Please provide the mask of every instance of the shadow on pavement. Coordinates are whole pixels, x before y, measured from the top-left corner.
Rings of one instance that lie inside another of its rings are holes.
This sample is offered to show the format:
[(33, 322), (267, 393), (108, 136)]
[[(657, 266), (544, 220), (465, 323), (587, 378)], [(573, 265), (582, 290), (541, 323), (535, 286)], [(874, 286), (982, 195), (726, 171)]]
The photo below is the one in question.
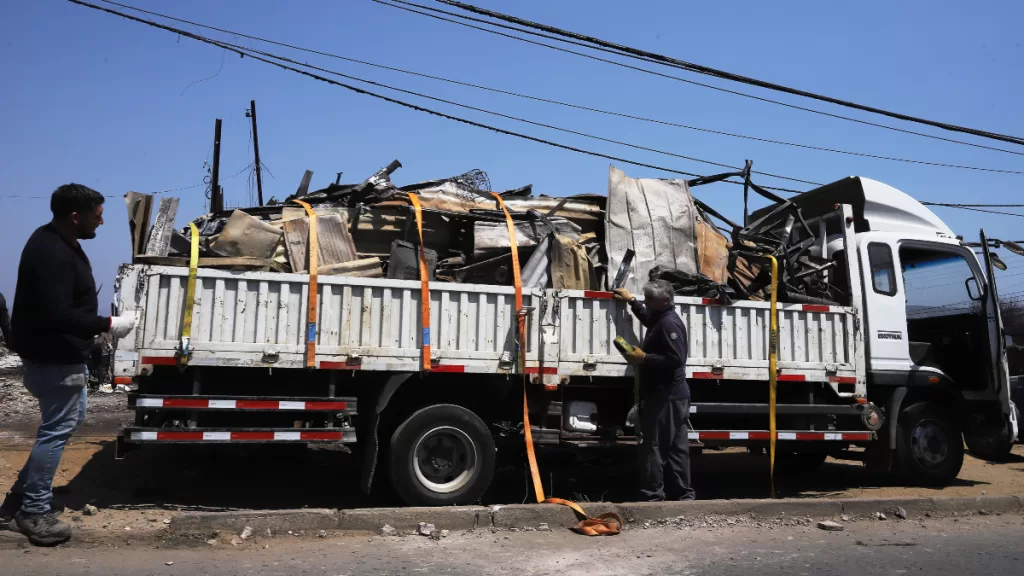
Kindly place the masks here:
[[(339, 450), (293, 446), (151, 446), (131, 452), (124, 460), (114, 460), (114, 442), (106, 442), (83, 466), (79, 474), (58, 490), (58, 500), (75, 510), (88, 502), (102, 508), (140, 507), (210, 510), (241, 508), (278, 509), (311, 507), (340, 508), (401, 505), (394, 498), (376, 496), (372, 500), (359, 489), (359, 457)], [(635, 500), (633, 452), (621, 449), (577, 452), (547, 451), (539, 453), (541, 474), (546, 495), (576, 500), (621, 502)], [(701, 454), (693, 459), (693, 482), (699, 499), (769, 498), (767, 457), (734, 450)], [(829, 461), (814, 473), (797, 476), (776, 472), (776, 489), (779, 497), (837, 497), (852, 488), (898, 486), (896, 479), (869, 471), (859, 463)], [(521, 503), (532, 497), (525, 465), (500, 467), (482, 504)], [(956, 485), (971, 486), (983, 483), (958, 480)]]

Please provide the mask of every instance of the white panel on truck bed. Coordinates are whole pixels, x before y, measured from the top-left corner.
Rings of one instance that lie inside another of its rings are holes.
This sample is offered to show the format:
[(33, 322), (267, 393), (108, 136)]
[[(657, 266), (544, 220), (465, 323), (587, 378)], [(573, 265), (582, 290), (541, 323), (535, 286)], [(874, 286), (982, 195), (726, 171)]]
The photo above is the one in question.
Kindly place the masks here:
[[(700, 298), (677, 297), (676, 310), (687, 327), (689, 357), (687, 364), (689, 377), (708, 378), (766, 380), (769, 345), (769, 304), (764, 302), (738, 301), (726, 306), (706, 302)], [(856, 310), (844, 307), (784, 304), (779, 306), (779, 369), (793, 379), (850, 384), (863, 381), (863, 377), (857, 379), (855, 322)], [(608, 292), (562, 291), (560, 295), (560, 372), (581, 375), (623, 375), (629, 369), (613, 343), (616, 336), (622, 336), (629, 344), (639, 345), (646, 331), (630, 312), (627, 305), (612, 299)]]
[[(194, 364), (301, 366), (304, 353), (308, 275), (253, 272), (239, 273), (201, 269), (197, 275), (191, 342)], [(418, 370), (423, 332), (419, 281), (324, 276), (319, 279), (317, 362), (343, 362), (351, 355), (358, 355), (369, 369)], [(469, 368), (468, 363), (486, 363), (489, 372), (497, 372), (499, 360), (512, 358), (515, 350), (515, 293), (512, 287), (471, 285), (431, 282), (430, 335), (432, 356), (442, 365), (466, 366), (465, 372), (481, 370)], [(142, 310), (142, 336), (136, 335), (135, 346), (143, 357), (151, 353), (170, 354), (179, 348), (187, 268), (131, 266), (122, 275), (122, 307)], [(534, 312), (528, 316), (527, 361), (537, 358), (538, 330)], [(541, 292), (524, 292), (524, 306), (539, 308)], [(268, 353), (278, 356), (271, 362), (263, 362)], [(128, 286), (141, 280), (144, 284), (137, 289)], [(133, 289), (138, 302), (127, 299)], [(119, 350), (131, 349), (122, 343)]]

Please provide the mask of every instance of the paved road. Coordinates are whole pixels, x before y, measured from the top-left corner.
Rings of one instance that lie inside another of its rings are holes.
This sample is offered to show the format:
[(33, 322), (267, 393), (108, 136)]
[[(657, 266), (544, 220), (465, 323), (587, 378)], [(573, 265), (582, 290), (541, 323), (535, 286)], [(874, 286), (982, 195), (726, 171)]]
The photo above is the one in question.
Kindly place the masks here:
[(50, 549), (11, 546), (0, 551), (0, 563), (4, 573), (28, 576), (49, 576), (78, 574), (188, 576), (215, 575), (295, 575), (438, 574), (465, 576), (518, 573), (566, 576), (637, 575), (645, 574), (739, 576), (774, 574), (790, 576), (811, 575), (918, 574), (963, 576), (1019, 573), (1024, 554), (1024, 518), (1017, 515), (895, 522), (865, 521), (848, 524), (845, 532), (825, 532), (812, 527), (783, 527), (770, 530), (757, 527), (632, 529), (616, 537), (588, 538), (565, 532), (484, 532), (455, 534), (438, 543), (422, 537), (333, 536), (326, 539), (282, 537), (245, 542), (241, 546), (196, 544), (186, 548), (167, 542), (153, 546), (137, 541), (126, 547), (125, 541), (86, 544)]

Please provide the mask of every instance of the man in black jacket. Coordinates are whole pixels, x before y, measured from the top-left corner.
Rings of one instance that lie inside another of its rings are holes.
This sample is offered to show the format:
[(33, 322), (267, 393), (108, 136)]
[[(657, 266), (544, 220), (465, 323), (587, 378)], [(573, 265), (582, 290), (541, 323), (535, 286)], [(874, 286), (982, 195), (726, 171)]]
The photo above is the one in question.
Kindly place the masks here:
[(685, 368), (687, 357), (687, 332), (682, 320), (674, 309), (674, 289), (666, 280), (655, 280), (644, 286), (644, 303), (640, 302), (624, 289), (615, 290), (616, 298), (629, 302), (633, 313), (647, 329), (642, 347), (636, 348), (625, 358), (640, 371), (643, 396), (640, 412), (642, 439), (639, 449), (640, 493), (643, 500), (660, 501), (666, 499), (666, 491), (671, 499), (692, 500), (696, 496), (690, 484), (689, 443), (686, 422), (688, 418), (690, 393), (685, 377)]
[(103, 224), (103, 195), (82, 185), (68, 184), (59, 187), (51, 197), (52, 222), (34, 231), (23, 250), (19, 267), (12, 320), (11, 348), (21, 356), (25, 368), (24, 385), (38, 401), (42, 419), (34, 446), (10, 493), (0, 507), (0, 517), (14, 516), (13, 526), (37, 545), (57, 544), (70, 538), (71, 527), (59, 521), (51, 509), (53, 479), (67, 441), (85, 418), (86, 408), (87, 359), (94, 336), (108, 331), (116, 337), (125, 337), (135, 325), (134, 317), (99, 317), (97, 294), (90, 263), (78, 241), (96, 237), (96, 229)]

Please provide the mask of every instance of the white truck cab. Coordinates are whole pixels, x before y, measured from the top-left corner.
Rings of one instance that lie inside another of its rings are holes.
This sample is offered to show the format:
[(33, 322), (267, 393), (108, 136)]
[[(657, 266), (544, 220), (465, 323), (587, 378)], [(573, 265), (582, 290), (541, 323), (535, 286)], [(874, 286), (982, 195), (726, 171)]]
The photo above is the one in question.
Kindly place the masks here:
[(849, 177), (792, 199), (807, 213), (817, 203), (850, 205), (853, 209), (857, 257), (861, 274), (868, 399), (886, 406), (890, 448), (896, 451), (900, 468), (919, 467), (924, 476), (942, 477), (949, 466), (959, 469), (962, 452), (959, 438), (962, 433), (971, 452), (983, 457), (1005, 456), (1017, 435), (1017, 423), (1009, 397), (1009, 380), (993, 265), (985, 236), (981, 231), (981, 258), (927, 207), (893, 187), (867, 178)]

